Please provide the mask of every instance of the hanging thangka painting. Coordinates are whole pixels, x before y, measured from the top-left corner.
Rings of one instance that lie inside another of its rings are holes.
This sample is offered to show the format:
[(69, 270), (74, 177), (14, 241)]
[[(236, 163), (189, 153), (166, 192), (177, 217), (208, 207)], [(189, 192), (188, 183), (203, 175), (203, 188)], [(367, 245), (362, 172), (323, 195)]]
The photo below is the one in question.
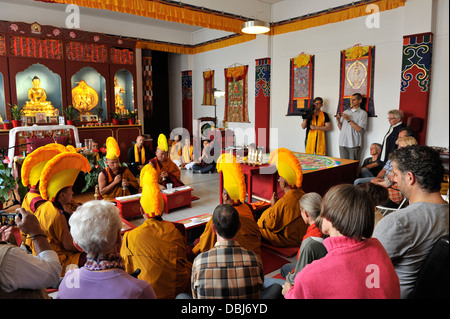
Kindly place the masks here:
[(225, 69), (225, 88), (226, 92), (225, 97), (225, 109), (224, 120), (228, 122), (249, 122), (248, 109), (248, 81), (247, 77), (248, 71), (248, 66), (237, 66)]
[(375, 55), (375, 46), (365, 46), (355, 45), (354, 47), (341, 51), (341, 58), (339, 103), (337, 112), (342, 112), (351, 106), (351, 96), (355, 93), (360, 93), (363, 97), (363, 101), (361, 104), (361, 108), (367, 111), (369, 117), (375, 116), (373, 96), (374, 63)]
[(212, 70), (208, 70), (204, 72), (203, 73), (203, 96), (202, 105), (215, 105), (213, 90), (214, 86), (214, 71)]
[(296, 57), (290, 59), (290, 83), (289, 102), (287, 114), (288, 116), (293, 115), (300, 115), (303, 108), (308, 108), (311, 103), (312, 105), (314, 78), (314, 55), (309, 55), (302, 53)]

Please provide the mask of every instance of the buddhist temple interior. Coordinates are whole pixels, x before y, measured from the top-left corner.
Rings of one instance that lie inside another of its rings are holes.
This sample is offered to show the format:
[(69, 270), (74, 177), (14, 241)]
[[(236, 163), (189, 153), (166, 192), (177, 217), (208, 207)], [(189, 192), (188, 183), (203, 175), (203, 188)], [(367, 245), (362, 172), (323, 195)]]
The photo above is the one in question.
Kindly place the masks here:
[[(108, 137), (116, 138), (120, 152), (119, 161), (128, 164), (128, 152), (139, 136), (144, 136), (144, 144), (154, 155), (158, 145), (158, 136), (163, 133), (171, 143), (178, 134), (184, 140), (187, 136), (200, 156), (205, 140), (218, 140), (220, 152), (242, 156), (247, 163), (267, 164), (270, 152), (283, 147), (297, 154), (306, 153), (308, 131), (302, 128), (302, 114), (314, 105), (314, 97), (323, 97), (323, 110), (329, 117), (330, 127), (324, 134), (325, 159), (319, 164), (327, 167), (339, 166), (339, 173), (328, 175), (318, 168), (313, 174), (303, 174), (306, 191), (316, 191), (322, 195), (336, 183), (353, 183), (360, 162), (371, 155), (371, 144), (381, 143), (390, 127), (388, 112), (393, 109), (403, 111), (403, 125), (413, 128), (418, 144), (434, 147), (440, 151), (446, 174), (446, 187), (441, 194), (448, 194), (449, 115), (449, 0), (319, 0), (154, 0), (115, 1), (73, 0), (0, 0), (0, 123), (0, 159), (20, 177), (20, 162), (44, 139), (88, 150), (89, 156), (105, 147)], [(162, 216), (164, 220), (175, 222), (210, 213), (221, 202), (222, 176), (213, 170), (210, 174), (195, 174), (183, 169), (180, 179), (193, 190), (188, 204)], [(362, 107), (368, 115), (359, 151), (361, 161), (347, 161), (340, 157), (340, 128), (335, 120), (351, 107), (353, 93), (362, 93)], [(249, 166), (245, 172), (248, 200), (269, 205), (272, 193), (281, 193), (273, 172), (267, 173), (267, 178)], [(75, 199), (84, 202), (98, 196), (97, 179), (88, 185), (81, 174), (74, 185)], [(271, 30), (260, 34), (245, 34), (240, 28), (246, 21), (264, 21)], [(144, 218), (134, 216), (127, 224), (135, 227), (143, 224)], [(279, 273), (278, 268), (265, 275), (271, 277)], [(293, 263), (297, 258), (291, 255), (284, 259)]]

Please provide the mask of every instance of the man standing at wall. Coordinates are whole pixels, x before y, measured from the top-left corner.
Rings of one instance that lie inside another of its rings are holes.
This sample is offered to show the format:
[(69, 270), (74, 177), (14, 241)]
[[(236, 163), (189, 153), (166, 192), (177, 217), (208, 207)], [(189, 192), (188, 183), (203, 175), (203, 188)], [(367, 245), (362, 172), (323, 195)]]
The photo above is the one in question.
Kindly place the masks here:
[(343, 112), (336, 115), (338, 127), (340, 131), (339, 144), (340, 158), (355, 160), (359, 160), (363, 135), (367, 125), (367, 112), (361, 109), (360, 105), (362, 101), (362, 95), (359, 93), (354, 93), (351, 98), (351, 107)]
[(331, 131), (331, 125), (328, 114), (320, 110), (323, 105), (323, 100), (320, 96), (313, 99), (314, 109), (314, 113), (309, 117), (304, 118), (301, 125), (302, 129), (306, 129), (305, 153), (309, 154), (326, 155), (325, 131)]

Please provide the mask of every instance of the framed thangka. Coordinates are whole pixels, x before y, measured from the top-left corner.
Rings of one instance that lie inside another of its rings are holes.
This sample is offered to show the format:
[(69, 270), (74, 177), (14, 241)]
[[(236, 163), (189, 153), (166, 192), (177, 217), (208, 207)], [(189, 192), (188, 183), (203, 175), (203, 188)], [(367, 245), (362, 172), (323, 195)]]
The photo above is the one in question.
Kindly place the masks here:
[(248, 66), (237, 66), (224, 69), (225, 75), (225, 109), (224, 120), (228, 122), (249, 122), (248, 109)]
[(339, 103), (337, 112), (342, 112), (351, 106), (351, 96), (356, 93), (360, 93), (363, 97), (361, 108), (367, 111), (369, 117), (374, 117), (375, 115), (373, 96), (374, 63), (375, 59), (375, 46), (362, 46), (358, 44), (351, 48), (341, 51), (341, 55)]
[(302, 53), (296, 57), (290, 59), (290, 83), (289, 102), (287, 114), (288, 116), (295, 115), (301, 115), (302, 109), (307, 108), (312, 104), (314, 84), (314, 55), (309, 55)]
[(203, 96), (202, 105), (215, 105), (213, 90), (214, 86), (214, 71), (212, 70), (208, 70), (204, 72), (203, 73)]

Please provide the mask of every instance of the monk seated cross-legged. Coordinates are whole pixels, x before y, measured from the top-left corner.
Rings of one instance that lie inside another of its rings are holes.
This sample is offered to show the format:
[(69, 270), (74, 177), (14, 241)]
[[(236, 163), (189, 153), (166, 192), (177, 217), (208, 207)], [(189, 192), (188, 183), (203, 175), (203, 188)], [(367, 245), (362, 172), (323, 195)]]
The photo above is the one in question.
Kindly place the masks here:
[(307, 230), (307, 226), (301, 216), (299, 200), (306, 193), (301, 189), (302, 179), (302, 173), (300, 164), (297, 158), (288, 149), (280, 148), (272, 152), (270, 156), (270, 163), (276, 163), (280, 178), (279, 183), (282, 189), (285, 193), (283, 197), (277, 201), (274, 193), (271, 202), (272, 206), (264, 211), (257, 222), (263, 239), (271, 245), (278, 247), (298, 247)]
[(156, 151), (156, 157), (150, 160), (150, 164), (154, 167), (157, 173), (158, 179), (158, 183), (161, 190), (166, 189), (166, 185), (170, 182), (174, 188), (185, 185), (181, 180), (181, 172), (177, 165), (168, 157), (168, 147), (167, 138), (161, 133), (158, 138), (158, 145)]
[(120, 150), (117, 143), (113, 137), (108, 137), (106, 144), (107, 151), (106, 158), (107, 167), (100, 172), (98, 176), (98, 183), (100, 195), (107, 200), (114, 200), (115, 197), (126, 196), (138, 193), (139, 189), (139, 183), (135, 177), (127, 167), (122, 167), (119, 160)]

